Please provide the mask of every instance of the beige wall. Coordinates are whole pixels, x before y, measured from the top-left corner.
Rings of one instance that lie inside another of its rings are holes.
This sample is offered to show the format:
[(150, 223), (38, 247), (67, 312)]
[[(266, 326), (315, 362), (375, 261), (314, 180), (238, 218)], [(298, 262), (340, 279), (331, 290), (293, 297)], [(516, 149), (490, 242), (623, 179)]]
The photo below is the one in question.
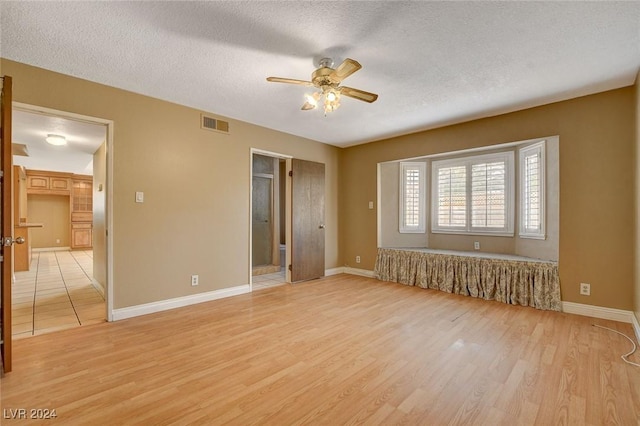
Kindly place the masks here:
[[(326, 164), (326, 268), (341, 267), (338, 250), (338, 148), (235, 120), (230, 120), (230, 135), (200, 129), (199, 123), (201, 111), (60, 74), (2, 59), (2, 72), (13, 77), (15, 101), (107, 119), (114, 120), (113, 173), (113, 256), (114, 308), (119, 308), (249, 284), (249, 237), (250, 151), (252, 147)], [(145, 202), (141, 204), (134, 202), (135, 191), (144, 191)], [(190, 285), (190, 274), (198, 274), (200, 284), (196, 288)]]
[(70, 203), (69, 196), (53, 195), (31, 194), (27, 196), (28, 214), (28, 222), (41, 223), (45, 226), (41, 228), (32, 228), (30, 231), (30, 242), (32, 248), (70, 247)]
[(107, 179), (106, 170), (106, 143), (105, 141), (93, 155), (93, 183), (92, 187), (93, 195), (93, 227), (92, 234), (93, 256), (93, 277), (94, 281), (101, 286), (103, 290), (107, 288), (106, 240), (106, 191), (105, 191)]
[[(636, 135), (634, 130), (635, 106), (633, 87), (620, 89), (498, 116), (356, 146), (343, 150), (341, 157), (341, 184), (340, 205), (341, 251), (347, 264), (353, 265), (356, 254), (362, 257), (361, 269), (373, 269), (376, 255), (376, 210), (367, 210), (367, 201), (376, 199), (376, 163), (438, 153), (557, 135), (560, 141), (560, 179), (559, 266), (563, 300), (627, 310), (633, 309), (634, 251), (635, 236), (633, 231), (635, 199), (634, 180)], [(579, 282), (591, 283), (591, 296), (579, 296)]]

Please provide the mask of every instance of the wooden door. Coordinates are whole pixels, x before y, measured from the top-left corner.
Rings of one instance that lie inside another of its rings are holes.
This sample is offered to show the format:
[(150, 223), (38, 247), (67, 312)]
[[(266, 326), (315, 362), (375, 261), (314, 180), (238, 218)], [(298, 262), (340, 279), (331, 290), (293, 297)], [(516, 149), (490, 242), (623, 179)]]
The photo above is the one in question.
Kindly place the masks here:
[(325, 227), (324, 223), (325, 207), (324, 199), (325, 195), (325, 165), (321, 163), (292, 159), (292, 188), (291, 209), (292, 220), (291, 281), (294, 282), (308, 280), (324, 276), (325, 266)]
[(1, 350), (3, 370), (6, 374), (11, 371), (12, 362), (11, 355), (12, 341), (11, 318), (11, 298), (12, 254), (13, 231), (12, 226), (12, 155), (11, 132), (12, 96), (12, 78), (5, 75), (2, 80), (0, 107), (0, 174), (0, 191), (1, 195), (0, 220), (2, 231), (2, 238), (0, 242), (2, 249), (2, 258), (0, 262), (1, 294), (0, 306), (1, 316), (1, 337), (2, 341)]

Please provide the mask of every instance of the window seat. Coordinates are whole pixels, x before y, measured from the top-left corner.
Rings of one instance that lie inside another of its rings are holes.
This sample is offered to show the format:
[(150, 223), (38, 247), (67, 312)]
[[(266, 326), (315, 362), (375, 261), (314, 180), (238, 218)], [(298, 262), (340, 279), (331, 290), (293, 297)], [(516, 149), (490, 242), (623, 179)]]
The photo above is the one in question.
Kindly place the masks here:
[(376, 279), (480, 298), (516, 305), (529, 306), (537, 309), (561, 311), (560, 286), (557, 262), (536, 259), (512, 255), (417, 248), (379, 248), (374, 271)]

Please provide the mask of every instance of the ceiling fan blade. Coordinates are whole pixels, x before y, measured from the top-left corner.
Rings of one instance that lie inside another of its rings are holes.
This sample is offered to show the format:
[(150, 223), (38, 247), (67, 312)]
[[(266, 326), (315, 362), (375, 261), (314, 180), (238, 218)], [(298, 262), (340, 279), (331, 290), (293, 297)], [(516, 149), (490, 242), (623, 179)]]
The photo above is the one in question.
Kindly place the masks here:
[(333, 71), (331, 75), (334, 80), (339, 83), (341, 81), (357, 71), (362, 68), (361, 64), (354, 60), (349, 58), (347, 58)]
[(342, 86), (340, 89), (340, 93), (345, 96), (370, 103), (377, 101), (378, 95), (370, 92), (362, 91), (364, 90), (355, 89), (350, 87)]
[(267, 81), (272, 82), (284, 83), (308, 86), (314, 86), (313, 82), (307, 81), (294, 79), (275, 77), (269, 77), (268, 76)]
[(313, 104), (309, 102), (305, 102), (303, 106), (302, 105), (301, 110), (311, 110), (316, 108), (316, 105)]

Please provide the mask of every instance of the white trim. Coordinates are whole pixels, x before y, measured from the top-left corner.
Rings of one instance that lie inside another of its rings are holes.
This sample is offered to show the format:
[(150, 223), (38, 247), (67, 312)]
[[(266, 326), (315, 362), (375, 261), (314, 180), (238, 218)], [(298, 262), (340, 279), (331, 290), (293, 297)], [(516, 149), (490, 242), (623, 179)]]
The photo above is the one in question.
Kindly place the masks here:
[[(633, 312), (624, 310), (577, 303), (571, 302), (566, 302), (562, 301), (562, 312), (579, 315), (628, 323), (632, 323), (635, 318)], [(637, 329), (635, 333), (639, 333)]]
[(633, 326), (637, 341), (640, 342), (640, 324), (636, 315), (632, 313), (632, 326)]
[(338, 267), (336, 268), (326, 269), (325, 272), (325, 276), (329, 276), (336, 275), (343, 273), (344, 273), (344, 267)]
[(344, 273), (354, 275), (362, 276), (366, 277), (375, 278), (375, 274), (374, 271), (355, 268), (348, 267), (344, 267)]
[(96, 290), (100, 293), (103, 298), (105, 297), (105, 292), (103, 287), (95, 278), (91, 278), (91, 283)]
[(59, 251), (69, 251), (72, 249), (69, 247), (50, 247), (46, 248), (32, 248), (32, 252), (40, 252)]
[(250, 293), (250, 285), (247, 284), (238, 286), (202, 293), (154, 302), (127, 307), (113, 310), (113, 321), (125, 319), (168, 310), (187, 306), (242, 294)]
[(377, 247), (382, 247), (382, 209), (381, 205), (382, 195), (382, 190), (381, 163), (377, 163), (376, 172), (376, 198), (376, 220), (377, 226), (376, 230), (377, 242)]

